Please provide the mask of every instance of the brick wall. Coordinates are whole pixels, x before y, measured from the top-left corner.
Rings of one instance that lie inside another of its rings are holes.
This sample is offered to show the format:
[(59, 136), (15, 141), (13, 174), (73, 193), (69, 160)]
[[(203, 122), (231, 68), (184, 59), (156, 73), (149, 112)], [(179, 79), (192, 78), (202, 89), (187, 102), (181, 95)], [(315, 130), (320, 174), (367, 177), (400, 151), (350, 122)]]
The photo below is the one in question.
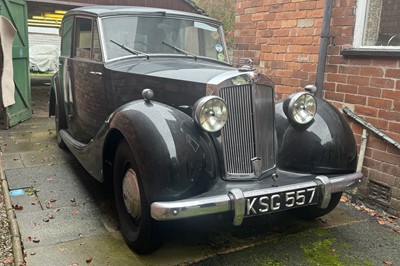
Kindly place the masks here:
[[(279, 100), (291, 93), (301, 90), (306, 85), (315, 83), (321, 29), (323, 14), (324, 0), (236, 0), (236, 18), (234, 64), (241, 57), (252, 57), (259, 71), (271, 77), (276, 85), (276, 96)], [(397, 141), (400, 141), (400, 61), (395, 58), (363, 57), (344, 57), (340, 55), (341, 49), (351, 47), (355, 22), (354, 9), (357, 0), (333, 0), (333, 7), (331, 25), (331, 39), (328, 52), (324, 85), (324, 98), (331, 102), (341, 109), (345, 104), (373, 125), (381, 129)], [(390, 208), (400, 212), (400, 150), (371, 133), (368, 142), (363, 171), (367, 178), (381, 185), (390, 187)], [(362, 127), (349, 120), (352, 125), (356, 140), (360, 143)], [(365, 183), (360, 190), (364, 196), (370, 195), (369, 183)]]

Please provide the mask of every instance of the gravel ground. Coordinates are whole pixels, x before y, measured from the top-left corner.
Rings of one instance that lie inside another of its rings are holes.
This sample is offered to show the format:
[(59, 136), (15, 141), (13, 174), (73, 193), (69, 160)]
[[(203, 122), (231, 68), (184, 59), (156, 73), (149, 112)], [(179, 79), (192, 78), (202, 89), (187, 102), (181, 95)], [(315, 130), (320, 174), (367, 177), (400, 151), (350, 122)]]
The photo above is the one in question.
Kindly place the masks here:
[(7, 266), (14, 265), (13, 262), (12, 244), (11, 239), (11, 235), (9, 226), (9, 222), (7, 217), (5, 204), (4, 201), (3, 192), (1, 188), (0, 189), (0, 266)]

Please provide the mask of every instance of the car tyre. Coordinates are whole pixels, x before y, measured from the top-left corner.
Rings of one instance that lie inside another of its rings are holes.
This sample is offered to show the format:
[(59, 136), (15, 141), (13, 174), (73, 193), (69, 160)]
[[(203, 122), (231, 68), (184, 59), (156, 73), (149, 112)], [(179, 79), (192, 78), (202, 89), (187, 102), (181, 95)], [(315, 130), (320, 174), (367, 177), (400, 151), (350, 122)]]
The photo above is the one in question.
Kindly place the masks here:
[(119, 219), (121, 231), (126, 242), (130, 248), (139, 254), (144, 254), (152, 252), (161, 246), (163, 238), (161, 224), (152, 218), (150, 214), (150, 206), (146, 198), (137, 165), (127, 142), (122, 139), (117, 148), (114, 163), (114, 191), (116, 208)]
[(340, 201), (342, 194), (342, 192), (338, 192), (331, 195), (331, 199), (327, 208), (323, 209), (317, 207), (316, 205), (312, 206), (305, 207), (297, 209), (294, 210), (294, 214), (299, 217), (306, 220), (311, 220), (325, 215), (329, 213), (337, 206)]
[(67, 147), (65, 143), (61, 137), (60, 132), (61, 129), (65, 129), (67, 126), (66, 118), (62, 108), (63, 107), (58, 104), (56, 104), (55, 109), (55, 118), (56, 132), (56, 136), (58, 147), (62, 149), (67, 149)]

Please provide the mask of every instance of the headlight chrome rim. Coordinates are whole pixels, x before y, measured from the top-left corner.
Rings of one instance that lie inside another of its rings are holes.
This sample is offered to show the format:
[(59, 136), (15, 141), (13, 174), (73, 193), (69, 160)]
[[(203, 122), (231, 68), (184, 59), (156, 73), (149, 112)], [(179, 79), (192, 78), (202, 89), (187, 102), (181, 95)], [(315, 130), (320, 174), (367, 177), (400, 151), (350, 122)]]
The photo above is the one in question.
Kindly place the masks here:
[(208, 96), (200, 98), (194, 105), (193, 112), (193, 118), (195, 121), (204, 131), (212, 133), (221, 130), (226, 123), (228, 118), (228, 109), (226, 104), (224, 100), (217, 96)]
[(293, 95), (286, 100), (285, 108), (285, 112), (288, 118), (295, 123), (301, 125), (305, 125), (313, 121), (317, 111), (317, 103), (315, 97), (311, 94), (307, 92), (300, 92)]

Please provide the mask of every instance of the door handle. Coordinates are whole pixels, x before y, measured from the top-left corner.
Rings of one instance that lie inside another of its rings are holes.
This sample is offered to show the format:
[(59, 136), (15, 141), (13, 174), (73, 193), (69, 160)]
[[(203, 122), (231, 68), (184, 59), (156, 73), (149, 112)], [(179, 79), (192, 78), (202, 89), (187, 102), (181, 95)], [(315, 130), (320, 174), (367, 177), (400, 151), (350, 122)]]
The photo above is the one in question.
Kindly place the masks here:
[(93, 75), (95, 75), (101, 77), (102, 76), (102, 72), (100, 72), (90, 71), (89, 73)]

